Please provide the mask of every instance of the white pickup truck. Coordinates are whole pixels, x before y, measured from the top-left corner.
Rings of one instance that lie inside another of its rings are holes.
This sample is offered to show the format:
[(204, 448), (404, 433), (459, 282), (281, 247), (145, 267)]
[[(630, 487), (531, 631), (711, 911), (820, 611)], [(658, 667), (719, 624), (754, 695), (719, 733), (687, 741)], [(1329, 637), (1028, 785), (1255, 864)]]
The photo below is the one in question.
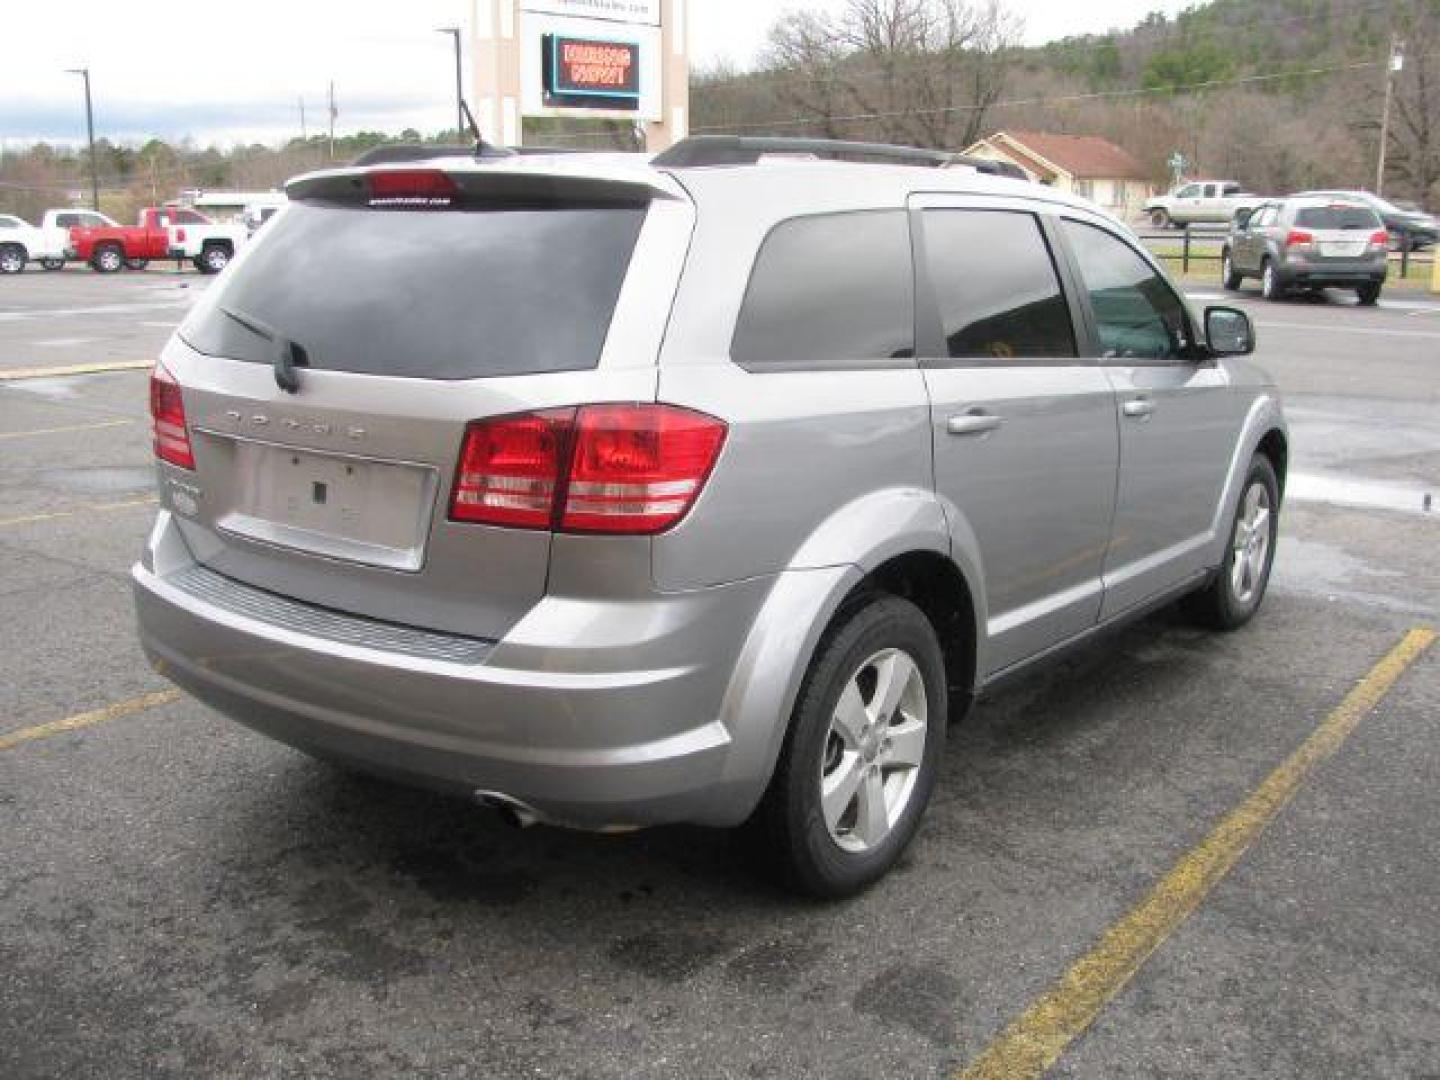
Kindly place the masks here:
[(88, 210), (52, 209), (45, 212), (40, 226), (34, 227), (16, 215), (0, 214), (0, 273), (15, 274), (22, 272), (28, 262), (38, 261), (45, 270), (59, 270), (73, 253), (70, 249), (70, 228), (75, 227), (114, 226), (114, 222), (104, 214)]
[(1184, 183), (1165, 195), (1152, 198), (1145, 203), (1143, 209), (1153, 227), (1158, 228), (1180, 227), (1194, 223), (1228, 223), (1239, 209), (1251, 209), (1265, 201), (1265, 197), (1244, 191), (1240, 184), (1234, 182), (1202, 180)]

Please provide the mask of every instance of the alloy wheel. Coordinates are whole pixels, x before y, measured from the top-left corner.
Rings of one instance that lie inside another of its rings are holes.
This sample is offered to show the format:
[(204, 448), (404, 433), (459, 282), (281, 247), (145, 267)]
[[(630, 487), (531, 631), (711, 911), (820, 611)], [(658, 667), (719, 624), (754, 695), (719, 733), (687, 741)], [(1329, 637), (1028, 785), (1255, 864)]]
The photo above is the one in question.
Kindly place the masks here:
[(1231, 589), (1236, 601), (1248, 605), (1254, 598), (1262, 584), (1271, 542), (1271, 509), (1269, 492), (1262, 483), (1254, 483), (1247, 489), (1232, 540), (1232, 558), (1230, 572)]
[(861, 664), (846, 683), (833, 712), (820, 767), (821, 806), (827, 829), (839, 847), (854, 854), (872, 850), (887, 838), (909, 805), (923, 760), (927, 730), (928, 705), (923, 677), (915, 661), (905, 652), (894, 648), (879, 651)]

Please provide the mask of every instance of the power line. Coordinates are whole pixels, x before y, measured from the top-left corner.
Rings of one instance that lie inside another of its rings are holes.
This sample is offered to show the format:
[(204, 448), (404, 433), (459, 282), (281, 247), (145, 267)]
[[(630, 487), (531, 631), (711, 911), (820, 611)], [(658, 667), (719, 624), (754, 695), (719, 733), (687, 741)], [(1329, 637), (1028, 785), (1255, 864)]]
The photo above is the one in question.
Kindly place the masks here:
[(924, 115), (938, 115), (1013, 107), (1067, 104), (1085, 101), (1128, 98), (1216, 88), (1258, 84), (1275, 81), (1374, 68), (1389, 61), (1365, 61), (1275, 73), (1126, 90), (1103, 91), (1048, 97), (1005, 99), (986, 104), (967, 104), (928, 108), (901, 109), (833, 116), (796, 117), (765, 122), (719, 125), (699, 125), (691, 129), (696, 132), (725, 132), (897, 118)]

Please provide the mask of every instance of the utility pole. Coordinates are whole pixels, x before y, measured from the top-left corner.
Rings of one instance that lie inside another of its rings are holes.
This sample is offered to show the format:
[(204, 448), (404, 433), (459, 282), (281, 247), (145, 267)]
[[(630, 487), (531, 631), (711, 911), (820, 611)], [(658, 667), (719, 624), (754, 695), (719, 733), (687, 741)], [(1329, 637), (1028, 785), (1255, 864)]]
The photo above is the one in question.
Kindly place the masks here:
[(92, 200), (92, 210), (99, 211), (97, 162), (95, 147), (90, 75), (88, 67), (79, 69), (67, 69), (68, 73), (80, 75), (84, 79), (88, 146), (91, 176)]
[(308, 142), (308, 137), (304, 102), (303, 95), (298, 97), (302, 143)]
[(451, 35), (454, 43), (455, 77), (455, 84), (457, 119), (457, 138), (463, 142), (465, 125), (462, 106), (463, 97), (461, 43), (461, 30), (458, 26), (437, 28), (437, 32)]
[(333, 80), (329, 82), (328, 95), (329, 133), (329, 160), (334, 161), (334, 126), (338, 111), (335, 102), (334, 84)]
[(1383, 195), (1383, 191), (1390, 116), (1393, 98), (1395, 75), (1403, 69), (1403, 43), (1397, 37), (1392, 36), (1389, 57), (1386, 65), (1384, 101), (1381, 118), (1375, 189), (1376, 195)]

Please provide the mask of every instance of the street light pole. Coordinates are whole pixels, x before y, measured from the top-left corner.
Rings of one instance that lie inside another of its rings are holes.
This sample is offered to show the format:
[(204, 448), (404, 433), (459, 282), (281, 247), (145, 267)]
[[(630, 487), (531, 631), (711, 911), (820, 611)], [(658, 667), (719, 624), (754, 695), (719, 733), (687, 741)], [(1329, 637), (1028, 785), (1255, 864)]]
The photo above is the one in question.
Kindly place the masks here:
[(1403, 69), (1403, 45), (1398, 38), (1392, 37), (1390, 54), (1387, 60), (1385, 92), (1381, 119), (1375, 190), (1376, 195), (1383, 195), (1384, 178), (1387, 150), (1389, 123), (1393, 96), (1395, 75)]
[(457, 111), (457, 135), (463, 142), (465, 124), (462, 105), (463, 98), (461, 45), (461, 29), (457, 27), (438, 27), (436, 32), (452, 35), (454, 45), (456, 107)]
[(80, 75), (84, 79), (88, 146), (90, 163), (92, 196), (92, 208), (98, 213), (100, 208), (98, 196), (98, 176), (94, 135), (93, 114), (89, 68), (67, 69), (68, 73)]

